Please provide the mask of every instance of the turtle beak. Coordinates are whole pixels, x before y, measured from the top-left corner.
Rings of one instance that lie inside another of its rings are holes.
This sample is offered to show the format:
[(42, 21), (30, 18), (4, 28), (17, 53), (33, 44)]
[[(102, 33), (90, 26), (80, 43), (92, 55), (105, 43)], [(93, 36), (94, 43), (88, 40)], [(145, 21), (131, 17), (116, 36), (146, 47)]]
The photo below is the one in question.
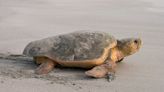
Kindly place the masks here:
[(141, 38), (138, 38), (134, 40), (134, 43), (137, 44), (137, 49), (139, 50), (142, 44)]

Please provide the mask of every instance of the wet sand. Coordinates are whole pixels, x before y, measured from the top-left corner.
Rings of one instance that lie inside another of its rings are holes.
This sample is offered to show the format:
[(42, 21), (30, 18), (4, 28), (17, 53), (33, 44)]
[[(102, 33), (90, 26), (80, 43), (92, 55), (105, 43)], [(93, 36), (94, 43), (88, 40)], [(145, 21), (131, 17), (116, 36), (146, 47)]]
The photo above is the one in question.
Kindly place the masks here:
[(0, 58), (0, 91), (5, 92), (46, 92), (44, 91), (53, 92), (64, 92), (68, 91), (77, 92), (134, 92), (160, 92), (164, 90), (163, 86), (164, 84), (164, 73), (163, 69), (164, 65), (164, 59), (163, 55), (164, 47), (163, 39), (164, 33), (164, 20), (163, 1), (157, 0), (132, 1), (130, 0), (85, 0), (81, 1), (73, 0), (46, 0), (0, 0), (0, 49), (1, 57), (7, 54), (21, 54), (25, 46), (31, 41), (44, 38), (50, 36), (81, 30), (102, 31), (108, 32), (114, 36), (119, 39), (129, 37), (140, 37), (143, 41), (143, 45), (140, 51), (134, 55), (126, 58), (123, 62), (119, 63), (117, 68), (116, 79), (109, 83), (104, 79), (93, 79), (87, 78), (84, 74), (84, 70), (80, 69), (60, 68), (54, 69), (50, 74), (42, 76), (36, 75), (34, 73), (34, 69), (37, 67), (31, 59), (22, 58), (10, 59)]

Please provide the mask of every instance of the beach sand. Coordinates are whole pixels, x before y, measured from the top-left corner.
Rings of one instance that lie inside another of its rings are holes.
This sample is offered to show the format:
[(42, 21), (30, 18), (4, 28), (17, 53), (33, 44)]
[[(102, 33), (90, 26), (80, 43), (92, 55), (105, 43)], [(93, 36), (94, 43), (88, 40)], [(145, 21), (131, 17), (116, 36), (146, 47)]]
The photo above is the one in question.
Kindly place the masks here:
[[(164, 91), (164, 71), (163, 69), (164, 65), (163, 58), (164, 45), (163, 41), (164, 37), (164, 4), (162, 0), (139, 0), (137, 1), (127, 0), (62, 0), (0, 0), (0, 54), (0, 75), (0, 92), (55, 92), (123, 92), (160, 92)], [(35, 70), (37, 66), (31, 59), (22, 57), (18, 58), (12, 57), (12, 59), (7, 59), (5, 55), (14, 54), (21, 54), (25, 46), (31, 41), (47, 37), (75, 31), (79, 31), (80, 30), (103, 31), (108, 32), (113, 35), (118, 39), (130, 37), (140, 37), (143, 41), (143, 45), (140, 51), (133, 55), (126, 58), (123, 62), (119, 63), (117, 67), (116, 78), (113, 82), (107, 82), (105, 78), (99, 79), (94, 79), (86, 77), (83, 69), (57, 68), (53, 70), (50, 74), (46, 75), (38, 75), (34, 74), (34, 70)]]

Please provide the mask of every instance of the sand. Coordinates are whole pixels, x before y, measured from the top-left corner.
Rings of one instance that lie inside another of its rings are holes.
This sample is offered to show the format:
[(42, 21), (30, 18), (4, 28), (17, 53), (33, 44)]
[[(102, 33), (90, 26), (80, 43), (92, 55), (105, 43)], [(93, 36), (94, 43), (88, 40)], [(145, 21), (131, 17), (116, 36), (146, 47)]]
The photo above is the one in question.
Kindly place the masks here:
[[(0, 75), (0, 92), (55, 92), (123, 92), (160, 92), (164, 91), (163, 84), (164, 86), (164, 73), (163, 69), (164, 65), (164, 59), (163, 55), (164, 47), (163, 39), (164, 34), (163, 29), (164, 31), (164, 4), (162, 0), (139, 0), (135, 1), (129, 0), (64, 0), (0, 0), (0, 54)], [(109, 83), (104, 78), (100, 79), (93, 79), (89, 78), (84, 75), (85, 70), (81, 69), (59, 68), (54, 69), (50, 74), (46, 75), (39, 76), (34, 74), (34, 70), (37, 66), (32, 60), (28, 58), (22, 57), (17, 58), (13, 57), (9, 59), (4, 57), (9, 54), (21, 54), (25, 46), (31, 41), (47, 37), (79, 30), (103, 31), (108, 32), (114, 36), (119, 39), (127, 37), (140, 37), (143, 41), (143, 45), (140, 51), (134, 55), (126, 58), (123, 62), (119, 63), (117, 67), (116, 78), (115, 80)]]

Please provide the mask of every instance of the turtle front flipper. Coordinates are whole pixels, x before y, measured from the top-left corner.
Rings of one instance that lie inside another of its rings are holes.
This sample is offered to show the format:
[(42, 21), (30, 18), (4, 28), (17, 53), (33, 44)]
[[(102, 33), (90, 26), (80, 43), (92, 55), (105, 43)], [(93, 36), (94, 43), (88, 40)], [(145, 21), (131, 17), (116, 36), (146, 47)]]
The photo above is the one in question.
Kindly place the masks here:
[(117, 61), (116, 62), (118, 63), (123, 61), (125, 59), (123, 58)]
[(108, 81), (110, 81), (114, 80), (115, 76), (115, 69), (116, 63), (112, 61), (110, 62), (108, 62), (104, 64), (97, 66), (92, 69), (85, 72), (86, 75), (91, 77), (98, 78), (107, 77)]
[(36, 57), (34, 58), (37, 64), (41, 64), (39, 66), (35, 71), (36, 74), (47, 74), (52, 71), (57, 64), (58, 63), (56, 63), (52, 60), (48, 58), (44, 57)]

